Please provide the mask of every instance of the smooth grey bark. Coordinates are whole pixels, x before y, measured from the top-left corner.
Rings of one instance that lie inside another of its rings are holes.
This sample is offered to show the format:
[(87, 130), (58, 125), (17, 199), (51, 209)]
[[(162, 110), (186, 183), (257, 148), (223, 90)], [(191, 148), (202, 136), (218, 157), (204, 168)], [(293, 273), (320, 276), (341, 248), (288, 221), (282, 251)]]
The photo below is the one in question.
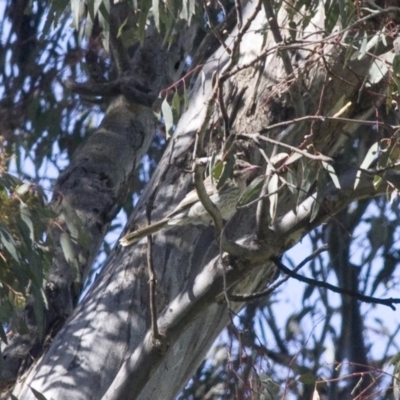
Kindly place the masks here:
[[(276, 270), (268, 261), (273, 256), (278, 256), (296, 243), (314, 227), (330, 218), (353, 200), (378, 194), (368, 177), (354, 190), (354, 171), (342, 177), (342, 190), (328, 186), (321, 199), (322, 205), (314, 220), (310, 221), (316, 199), (314, 195), (306, 197), (297, 208), (293, 207), (294, 197), (288, 189), (282, 193), (275, 222), (270, 223), (270, 236), (261, 241), (254, 235), (256, 228), (255, 207), (240, 211), (226, 226), (225, 232), (229, 238), (237, 240), (249, 248), (244, 258), (222, 255), (213, 227), (187, 226), (154, 235), (153, 257), (157, 278), (158, 327), (164, 336), (164, 347), (159, 348), (151, 342), (149, 296), (145, 240), (126, 248), (116, 246), (97, 282), (57, 336), (39, 364), (31, 371), (26, 380), (14, 393), (21, 399), (33, 399), (28, 384), (50, 399), (172, 399), (181, 389), (203, 358), (216, 336), (229, 321), (229, 310), (237, 311), (244, 305), (226, 301), (224, 291), (251, 292), (264, 286), (274, 278)], [(265, 130), (273, 123), (290, 120), (296, 115), (296, 104), (291, 103), (290, 94), (286, 90), (287, 77), (280, 58), (272, 49), (277, 46), (269, 34), (266, 41), (260, 33), (268, 26), (264, 11), (258, 11), (251, 27), (241, 40), (239, 65), (233, 79), (225, 81), (224, 96), (232, 123), (231, 134), (249, 134)], [(128, 227), (145, 224), (146, 205), (154, 197), (153, 221), (159, 219), (171, 210), (189, 190), (194, 146), (196, 134), (202, 126), (212, 94), (212, 77), (218, 71), (221, 75), (231, 60), (222, 46), (206, 64), (192, 91), (189, 108), (182, 117), (152, 180), (142, 196), (129, 222)], [(295, 57), (301, 74), (295, 76), (301, 88), (306, 115), (332, 115), (357, 95), (360, 88), (360, 76), (367, 73), (370, 60), (349, 62), (344, 69), (344, 53), (340, 47), (327, 43), (324, 56), (334, 79), (326, 80), (327, 73), (319, 64), (320, 54), (312, 51), (309, 57), (295, 50), (290, 54), (292, 63)], [(360, 125), (321, 120), (313, 125), (313, 144), (318, 152), (332, 157)], [(269, 130), (266, 134), (297, 146), (310, 131), (310, 124), (300, 124), (282, 139), (282, 129)], [(375, 103), (371, 100), (364, 103), (362, 109), (346, 111), (346, 117), (364, 120), (371, 114)], [(236, 144), (253, 162), (262, 161), (252, 141), (243, 139)], [(317, 27), (323, 26), (324, 16), (321, 8), (309, 26), (315, 27), (315, 33), (306, 32), (308, 40), (321, 40)], [(211, 135), (210, 125), (218, 126), (218, 113), (213, 113), (209, 127), (209, 144), (218, 152), (218, 138)], [(251, 3), (243, 14), (243, 22), (256, 10), (260, 10), (261, 3)], [(271, 95), (272, 87), (282, 83), (282, 96)], [(312, 171), (317, 169), (317, 162), (307, 159), (307, 166)], [(278, 24), (283, 27), (287, 20), (283, 11)], [(271, 155), (273, 146), (264, 146), (265, 153)], [(264, 51), (266, 60), (253, 61)], [(322, 94), (324, 101), (315, 101)], [(231, 39), (238, 34), (234, 30)]]

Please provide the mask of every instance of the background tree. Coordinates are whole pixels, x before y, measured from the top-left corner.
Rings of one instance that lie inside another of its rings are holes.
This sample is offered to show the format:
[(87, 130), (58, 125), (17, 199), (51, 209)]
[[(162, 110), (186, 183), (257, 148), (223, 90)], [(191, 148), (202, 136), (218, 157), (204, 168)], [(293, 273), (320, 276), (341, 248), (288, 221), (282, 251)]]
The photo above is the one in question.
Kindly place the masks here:
[[(31, 398), (84, 399), (179, 398), (308, 398), (319, 393), (327, 398), (385, 398), (392, 395), (390, 371), (384, 369), (397, 350), (396, 329), (374, 316), (374, 310), (399, 303), (396, 294), (398, 186), (398, 29), (400, 10), (396, 2), (306, 1), (278, 2), (136, 2), (132, 3), (84, 2), (29, 2), (6, 2), (2, 31), (2, 157), (0, 238), (2, 339), (4, 343), (1, 381), (4, 397)], [(108, 259), (86, 296), (79, 302), (83, 286), (118, 211), (125, 205), (130, 217), (124, 233), (166, 216), (194, 186), (216, 226), (189, 225), (157, 234), (128, 247), (105, 248)], [(232, 167), (234, 154), (261, 167), (231, 220), (224, 222), (202, 190), (203, 167), (216, 176), (224, 164), (221, 180)], [(283, 310), (283, 300), (294, 292), (282, 282), (296, 278), (307, 284), (296, 284), (301, 308)], [(302, 258), (290, 262), (285, 253), (307, 236)], [(132, 192), (140, 193), (148, 172), (158, 165), (132, 212)], [(206, 361), (202, 361), (215, 339), (229, 323), (229, 327)], [(386, 339), (377, 357), (372, 344), (375, 336)], [(7, 154), (18, 178), (4, 171), (9, 163)], [(52, 199), (48, 208), (43, 190), (51, 189)], [(329, 363), (326, 348), (334, 349)], [(310, 268), (299, 271), (308, 260)]]

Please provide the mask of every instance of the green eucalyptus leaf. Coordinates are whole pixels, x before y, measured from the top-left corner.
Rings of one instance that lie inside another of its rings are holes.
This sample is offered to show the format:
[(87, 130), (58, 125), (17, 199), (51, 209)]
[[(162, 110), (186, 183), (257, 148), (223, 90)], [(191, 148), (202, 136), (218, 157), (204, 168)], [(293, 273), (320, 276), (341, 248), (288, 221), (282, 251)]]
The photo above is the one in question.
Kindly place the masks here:
[(22, 185), (23, 183), (21, 180), (13, 175), (6, 172), (2, 172), (0, 175), (0, 183), (2, 183), (5, 187), (9, 189)]
[(238, 202), (238, 206), (244, 206), (259, 197), (263, 185), (266, 178), (262, 176), (258, 176), (248, 185), (246, 189), (241, 196)]
[(298, 381), (306, 385), (314, 385), (317, 379), (315, 375), (311, 372), (308, 372), (299, 376)]
[(69, 235), (65, 232), (63, 232), (60, 236), (60, 243), (64, 256), (66, 260), (71, 266), (73, 268), (74, 274), (74, 281), (76, 282), (80, 282), (80, 274), (78, 261), (76, 257), (75, 250)]
[(368, 169), (371, 164), (373, 163), (376, 158), (379, 151), (379, 142), (375, 142), (369, 149), (360, 166), (360, 168), (357, 172), (355, 181), (354, 185), (354, 189), (356, 189), (360, 181), (361, 175), (363, 172), (363, 170)]
[(222, 161), (218, 161), (215, 165), (212, 170), (212, 177), (217, 181), (219, 180), (222, 174), (224, 167), (224, 165)]
[(187, 89), (186, 91), (186, 86), (184, 86), (183, 98), (184, 102), (184, 109), (187, 110), (189, 106), (189, 99)]
[(226, 160), (223, 164), (223, 170), (218, 181), (217, 189), (220, 189), (229, 178), (230, 180), (233, 176), (233, 172), (235, 161), (235, 157), (233, 153), (229, 153), (229, 154)]
[(11, 234), (6, 226), (2, 224), (0, 224), (0, 244), (2, 244), (5, 249), (10, 256), (18, 263), (20, 262), (20, 256), (19, 258), (17, 247), (15, 242)]
[(68, 263), (72, 264), (76, 262), (76, 258), (74, 248), (69, 235), (66, 232), (62, 232), (60, 236), (60, 244), (65, 258)]
[(20, 201), (20, 216), (21, 220), (25, 223), (29, 230), (29, 237), (32, 242), (35, 240), (35, 230), (34, 225), (32, 221), (32, 214), (28, 207), (24, 202)]
[(179, 117), (180, 111), (180, 98), (178, 93), (177, 90), (174, 94), (172, 101), (172, 108), (176, 117)]

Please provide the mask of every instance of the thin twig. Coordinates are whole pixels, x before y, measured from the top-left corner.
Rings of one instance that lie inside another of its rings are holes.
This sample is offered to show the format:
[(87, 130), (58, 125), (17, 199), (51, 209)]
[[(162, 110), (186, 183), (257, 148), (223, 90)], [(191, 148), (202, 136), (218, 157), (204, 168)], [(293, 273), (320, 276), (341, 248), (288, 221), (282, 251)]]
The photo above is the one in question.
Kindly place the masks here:
[(243, 134), (239, 135), (242, 136), (250, 138), (254, 140), (258, 140), (259, 139), (276, 145), (277, 146), (284, 147), (289, 149), (294, 152), (298, 153), (304, 156), (313, 160), (320, 161), (333, 162), (333, 159), (327, 156), (321, 154), (317, 155), (312, 154), (308, 152), (297, 148), (288, 144), (284, 143), (278, 141), (262, 135), (258, 133), (255, 133), (251, 134)]
[(219, 80), (218, 83), (217, 95), (219, 108), (222, 116), (223, 121), (224, 133), (223, 131), (224, 137), (225, 142), (230, 134), (230, 122), (225, 103), (224, 99), (223, 92), (224, 85), (222, 80)]
[(231, 47), (231, 53), (227, 53), (231, 56), (229, 61), (226, 65), (221, 71), (220, 80), (224, 83), (229, 77), (229, 73), (238, 62), (240, 54), (240, 45), (243, 37), (250, 27), (252, 23), (258, 14), (261, 8), (261, 0), (258, 1), (252, 13), (241, 28), (239, 30), (235, 38)]
[[(165, 340), (161, 340), (164, 338), (160, 333), (157, 322), (158, 316), (157, 316), (156, 293), (157, 280), (153, 260), (153, 247), (152, 234), (147, 237), (147, 265), (149, 280), (149, 304), (150, 310), (151, 326), (153, 345), (161, 349), (165, 349)], [(154, 205), (155, 198), (159, 188), (160, 184), (163, 180), (169, 168), (165, 168), (149, 197), (149, 200), (146, 205), (146, 214), (147, 224), (151, 225), (151, 216)]]
[(220, 45), (224, 48), (227, 53), (230, 54), (231, 50), (227, 45), (224, 40), (221, 36), (218, 29), (215, 29), (215, 28), (212, 23), (211, 20), (206, 2), (207, 1), (203, 1), (203, 8), (205, 12), (206, 20), (206, 22), (214, 36), (218, 41)]
[(381, 299), (369, 296), (364, 295), (360, 293), (338, 287), (330, 284), (326, 282), (318, 281), (314, 279), (308, 278), (298, 274), (292, 270), (286, 267), (277, 257), (271, 258), (271, 259), (278, 268), (286, 274), (291, 276), (300, 281), (317, 287), (321, 287), (333, 291), (333, 292), (353, 297), (361, 301), (368, 303), (385, 305), (389, 307), (393, 310), (397, 310), (396, 309), (393, 304), (400, 304), (400, 298), (391, 298)]
[(240, 1), (241, 0), (235, 0), (235, 6), (237, 21), (237, 26), (239, 31), (240, 31), (243, 25), (242, 12), (242, 7)]
[(222, 217), (220, 212), (217, 206), (213, 203), (208, 195), (204, 186), (203, 179), (203, 169), (199, 165), (195, 164), (194, 179), (195, 186), (198, 197), (204, 208), (209, 213), (213, 220), (215, 226), (217, 230), (218, 234), (223, 230), (224, 225)]
[[(243, 205), (237, 205), (236, 208), (237, 210), (244, 209), (249, 208), (249, 207), (263, 199), (265, 197), (260, 196), (255, 199)], [(276, 190), (266, 194), (266, 195), (264, 196), (269, 197), (282, 191), (285, 187), (285, 185), (282, 185)]]
[(215, 102), (214, 97), (215, 92), (218, 90), (218, 79), (215, 71), (212, 78), (212, 88), (210, 96), (206, 106), (206, 111), (201, 125), (196, 133), (196, 139), (194, 151), (194, 163), (193, 167), (194, 173), (194, 182), (198, 197), (203, 206), (212, 218), (218, 233), (222, 232), (224, 224), (220, 211), (210, 199), (205, 189), (203, 181), (203, 168), (195, 161), (200, 158), (203, 150), (204, 138), (214, 107)]
[[(147, 264), (149, 280), (149, 303), (150, 307), (151, 327), (153, 338), (154, 343), (158, 343), (161, 337), (160, 333), (158, 329), (157, 320), (156, 291), (156, 276), (153, 263), (152, 248), (153, 244), (151, 234), (147, 238)], [(151, 214), (152, 210), (156, 191), (154, 191), (150, 197), (149, 201), (146, 206), (146, 216), (148, 225), (152, 224), (151, 223)]]
[(285, 126), (299, 122), (310, 120), (320, 120), (321, 122), (330, 121), (334, 121), (346, 123), (355, 123), (376, 126), (374, 125), (388, 126), (394, 129), (398, 126), (393, 126), (382, 122), (376, 121), (359, 120), (355, 119), (346, 118), (338, 117), (333, 117), (316, 115), (314, 116), (305, 116), (297, 118), (294, 118), (290, 120), (277, 123), (269, 126), (262, 129), (262, 133), (266, 132), (273, 129), (283, 126)]

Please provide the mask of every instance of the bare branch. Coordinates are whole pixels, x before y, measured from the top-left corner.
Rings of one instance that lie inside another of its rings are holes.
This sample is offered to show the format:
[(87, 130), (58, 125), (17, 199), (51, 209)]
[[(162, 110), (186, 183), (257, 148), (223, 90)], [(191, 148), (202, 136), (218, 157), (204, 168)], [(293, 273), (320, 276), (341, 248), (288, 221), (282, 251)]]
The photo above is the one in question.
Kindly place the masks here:
[[(251, 294), (229, 294), (228, 296), (230, 301), (239, 301), (239, 302), (255, 300), (256, 299), (267, 296), (271, 294), (280, 286), (289, 279), (293, 276), (288, 274), (287, 275), (271, 285), (266, 289), (260, 292)], [(310, 261), (323, 252), (328, 250), (328, 245), (323, 245), (317, 249), (310, 255), (306, 257), (303, 261), (299, 263), (300, 264), (291, 271), (296, 274), (300, 269)]]
[(316, 155), (310, 153), (306, 151), (302, 150), (290, 145), (270, 138), (262, 135), (258, 133), (255, 133), (251, 134), (242, 134), (239, 136), (247, 137), (252, 139), (256, 141), (258, 140), (262, 140), (291, 150), (294, 152), (298, 153), (308, 158), (316, 161), (320, 161), (333, 162), (333, 159), (329, 157), (322, 154)]
[(364, 295), (360, 293), (338, 287), (330, 284), (326, 282), (319, 281), (300, 275), (296, 273), (292, 270), (288, 268), (277, 258), (273, 258), (272, 260), (279, 269), (286, 274), (300, 281), (314, 286), (323, 288), (328, 289), (336, 293), (343, 294), (349, 296), (354, 297), (361, 301), (368, 303), (385, 305), (389, 307), (393, 310), (396, 309), (393, 304), (400, 304), (400, 298), (392, 298), (382, 299)]

